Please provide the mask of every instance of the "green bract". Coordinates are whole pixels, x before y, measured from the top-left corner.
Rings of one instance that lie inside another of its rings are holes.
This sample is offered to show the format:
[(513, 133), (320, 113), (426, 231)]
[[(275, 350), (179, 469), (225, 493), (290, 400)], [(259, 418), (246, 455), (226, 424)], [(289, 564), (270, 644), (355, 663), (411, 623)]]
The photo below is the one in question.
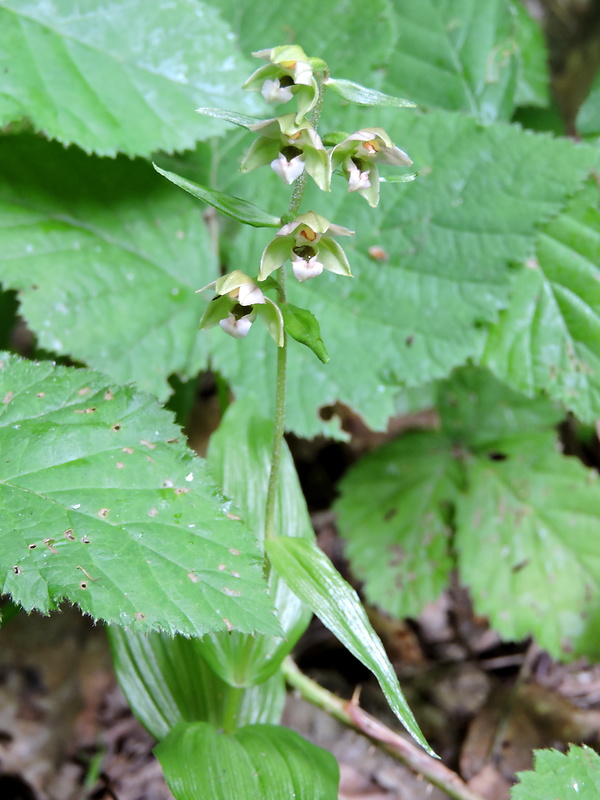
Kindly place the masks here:
[(275, 173), (288, 184), (293, 183), (305, 169), (322, 191), (329, 191), (331, 170), (328, 155), (318, 135), (312, 126), (305, 119), (297, 124), (295, 114), (287, 114), (277, 118), (266, 120), (250, 126), (250, 130), (261, 133), (260, 138), (256, 140), (250, 148), (241, 165), (241, 171), (246, 172), (270, 164)]
[(341, 226), (333, 224), (323, 217), (313, 212), (307, 212), (283, 226), (263, 252), (259, 274), (259, 280), (263, 280), (290, 259), (294, 274), (300, 282), (321, 274), (325, 268), (334, 273), (353, 277), (343, 249), (330, 237), (339, 235), (352, 236), (353, 232)]
[(377, 163), (383, 163), (395, 166), (409, 166), (413, 163), (408, 155), (394, 144), (386, 132), (380, 128), (372, 128), (359, 130), (334, 147), (331, 153), (332, 168), (341, 167), (342, 171), (348, 182), (348, 192), (358, 191), (372, 207), (377, 206), (379, 199), (379, 178)]
[(298, 103), (298, 111), (295, 116), (298, 123), (313, 109), (318, 97), (318, 86), (313, 74), (312, 66), (302, 48), (295, 45), (291, 45), (258, 51), (253, 53), (255, 57), (267, 60), (269, 64), (256, 70), (244, 84), (243, 88), (249, 91), (260, 91), (266, 101), (272, 103), (284, 103), (296, 96)]

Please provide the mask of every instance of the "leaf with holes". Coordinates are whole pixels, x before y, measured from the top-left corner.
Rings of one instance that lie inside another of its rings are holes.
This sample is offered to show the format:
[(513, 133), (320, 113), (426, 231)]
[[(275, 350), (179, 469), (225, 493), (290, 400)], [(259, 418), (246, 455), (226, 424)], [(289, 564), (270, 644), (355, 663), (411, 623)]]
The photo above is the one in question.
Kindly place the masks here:
[(246, 632), (280, 633), (262, 575), (262, 560), (253, 534), (239, 521), (230, 520), (222, 495), (206, 474), (206, 466), (181, 443), (182, 433), (152, 397), (127, 388), (108, 386), (104, 377), (90, 371), (23, 361), (5, 354), (0, 363), (0, 537), (1, 547), (0, 592), (9, 594), (27, 610), (48, 611), (67, 598), (91, 616), (142, 631), (161, 629), (199, 637), (209, 631), (237, 629)]
[[(323, 367), (304, 347), (289, 348), (287, 424), (296, 433), (308, 437), (330, 428), (319, 416), (319, 408), (340, 401), (355, 409), (373, 429), (383, 429), (392, 413), (399, 386), (417, 386), (448, 375), (453, 367), (479, 357), (485, 340), (486, 323), (493, 323), (509, 301), (513, 260), (525, 260), (533, 248), (539, 225), (560, 212), (570, 192), (576, 191), (596, 162), (594, 149), (498, 123), (484, 127), (467, 116), (438, 111), (430, 113), (378, 110), (378, 122), (413, 159), (420, 178), (408, 184), (381, 186), (381, 205), (375, 212), (358, 196), (334, 190), (327, 199), (327, 218), (356, 231), (356, 236), (342, 243), (356, 279), (325, 274), (302, 284), (288, 280), (288, 301), (311, 311), (319, 321), (322, 339), (326, 342), (331, 361)], [(216, 369), (228, 379), (237, 393), (258, 395), (265, 409), (272, 408), (272, 393), (266, 389), (275, 383), (275, 351), (256, 324), (242, 345), (214, 330), (208, 336)], [(245, 262), (249, 253), (260, 254), (268, 241), (264, 232), (245, 227), (229, 245), (229, 266)], [(267, 208), (278, 206), (267, 198), (280, 196), (278, 178), (265, 174), (260, 180), (261, 203)], [(321, 210), (323, 198), (308, 188), (305, 207)], [(259, 186), (249, 179), (247, 188), (237, 183), (234, 190), (256, 194)], [(346, 121), (353, 124), (358, 118), (350, 113)]]
[(196, 141), (225, 131), (227, 126), (211, 118), (199, 118), (194, 112), (195, 107), (238, 104), (240, 109), (252, 110), (254, 101), (238, 91), (251, 66), (237, 51), (230, 28), (215, 8), (199, 0), (175, 0), (163, 5), (134, 0), (122, 4), (101, 0), (55, 0), (51, 3), (40, 3), (35, 0), (0, 0), (0, 47), (9, 66), (4, 70), (0, 100), (0, 125), (25, 119), (32, 122), (34, 129), (66, 144), (75, 143), (87, 151), (109, 156), (121, 152), (131, 155), (148, 155), (159, 148), (170, 152), (192, 147)]
[(197, 328), (205, 303), (194, 291), (218, 277), (218, 268), (198, 203), (162, 179), (148, 164), (121, 159), (111, 161), (89, 158), (77, 151), (67, 152), (61, 146), (24, 136), (0, 139), (0, 210), (3, 220), (0, 280), (7, 287), (20, 290), (21, 312), (43, 348), (71, 357), (105, 373), (119, 383), (133, 382), (165, 399), (170, 391), (166, 378), (175, 371), (194, 376), (207, 362), (206, 341)]
[(453, 567), (449, 544), (449, 512), (463, 479), (460, 467), (454, 457), (450, 440), (441, 434), (430, 432), (415, 432), (390, 443), (361, 460), (347, 475), (340, 486), (341, 496), (337, 504), (339, 529), (347, 544), (346, 552), (356, 577), (364, 582), (364, 589), (368, 600), (398, 618), (418, 615), (426, 603), (435, 600), (447, 584), (450, 571)]
[(467, 466), (468, 492), (458, 498), (456, 516), (456, 539), (461, 579), (471, 590), (477, 611), (489, 617), (491, 625), (507, 639), (518, 640), (533, 634), (540, 645), (557, 658), (582, 652), (598, 657), (598, 626), (597, 611), (600, 604), (600, 544), (597, 533), (600, 522), (600, 485), (597, 473), (587, 469), (577, 460), (557, 452), (555, 434), (541, 432), (497, 443), (497, 447), (502, 453), (502, 460), (483, 457), (470, 460)]
[(488, 121), (509, 118), (514, 108), (518, 69), (516, 34), (516, 22), (510, 0), (489, 0), (483, 4), (476, 0), (451, 0), (441, 3), (430, 0), (394, 0), (400, 39), (387, 68), (386, 91), (408, 97), (421, 105), (470, 112)]
[(528, 262), (515, 277), (511, 302), (498, 323), (490, 331), (483, 360), (498, 376), (520, 391), (531, 394), (542, 389), (582, 419), (592, 423), (600, 414), (600, 231), (600, 213), (598, 209), (598, 189), (594, 182), (589, 182), (572, 201), (566, 210), (541, 231), (537, 240), (536, 258)]

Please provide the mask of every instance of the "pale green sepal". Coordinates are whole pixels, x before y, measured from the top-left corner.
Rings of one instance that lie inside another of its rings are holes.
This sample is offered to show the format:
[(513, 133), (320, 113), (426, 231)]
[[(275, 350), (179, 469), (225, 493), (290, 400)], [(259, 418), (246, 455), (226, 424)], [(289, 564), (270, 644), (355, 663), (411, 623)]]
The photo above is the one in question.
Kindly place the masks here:
[(279, 227), (281, 223), (279, 218), (269, 214), (248, 201), (217, 191), (191, 181), (176, 174), (162, 169), (153, 163), (154, 169), (173, 183), (199, 199), (209, 204), (222, 213), (244, 224), (256, 227)]
[(261, 259), (260, 270), (258, 276), (258, 281), (263, 281), (273, 272), (284, 264), (291, 254), (292, 244), (288, 236), (276, 236), (267, 246), (264, 251)]
[(323, 149), (311, 148), (307, 147), (304, 152), (305, 164), (306, 171), (313, 179), (319, 188), (323, 191), (330, 191), (331, 169), (328, 153)]
[(383, 93), (360, 85), (349, 80), (329, 78), (324, 84), (332, 89), (346, 100), (364, 106), (379, 106), (415, 108), (416, 104), (408, 100)]
[(199, 329), (209, 329), (219, 324), (220, 320), (226, 318), (231, 308), (234, 304), (232, 300), (226, 295), (220, 295), (212, 299), (206, 308), (199, 322)]
[(254, 308), (255, 312), (263, 319), (267, 326), (269, 333), (275, 342), (279, 347), (283, 347), (284, 343), (284, 322), (282, 314), (277, 304), (273, 302), (270, 298), (265, 297), (266, 303), (263, 305), (259, 305)]
[(357, 659), (373, 672), (381, 687), (392, 710), (410, 733), (431, 755), (435, 755), (427, 743), (404, 697), (395, 672), (380, 640), (371, 625), (357, 593), (341, 576), (327, 557), (315, 543), (304, 540), (281, 537), (265, 542), (265, 551), (273, 568), (297, 595), (339, 639)]
[(319, 322), (311, 312), (307, 310), (288, 303), (284, 303), (280, 307), (283, 316), (285, 331), (295, 340), (312, 350), (322, 363), (328, 363), (330, 359), (327, 349), (321, 337)]
[(241, 164), (240, 169), (241, 173), (247, 173), (263, 166), (268, 165), (277, 158), (280, 150), (280, 146), (278, 140), (262, 137), (253, 142), (245, 156)]
[(201, 107), (195, 110), (201, 115), (213, 117), (225, 120), (245, 129), (250, 130), (251, 126), (261, 121), (259, 118), (239, 113), (218, 108)]
[(328, 238), (322, 238), (319, 242), (319, 247), (318, 256), (325, 269), (336, 274), (353, 277), (350, 266), (344, 251), (340, 245), (335, 240)]

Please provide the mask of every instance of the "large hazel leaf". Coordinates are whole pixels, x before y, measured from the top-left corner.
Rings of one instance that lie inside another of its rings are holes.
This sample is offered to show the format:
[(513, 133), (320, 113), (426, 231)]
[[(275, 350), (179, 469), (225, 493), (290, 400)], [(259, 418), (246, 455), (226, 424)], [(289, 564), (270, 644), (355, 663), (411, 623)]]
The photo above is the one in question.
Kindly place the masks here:
[(218, 629), (280, 633), (262, 575), (262, 561), (253, 535), (241, 522), (230, 519), (224, 499), (207, 474), (205, 463), (198, 459), (181, 443), (182, 433), (151, 396), (108, 384), (103, 376), (89, 371), (25, 361), (6, 355), (0, 359), (0, 530), (1, 552), (0, 592), (9, 594), (27, 610), (49, 611), (66, 597), (91, 616), (142, 631), (157, 630), (199, 636)]
[(518, 67), (515, 18), (510, 0), (488, 0), (484, 3), (474, 0), (451, 0), (441, 3), (434, 0), (394, 0), (399, 36), (398, 42), (387, 68), (386, 91), (408, 97), (421, 105), (469, 112), (489, 121), (499, 118), (508, 119), (513, 111)]
[(531, 394), (542, 389), (585, 421), (593, 422), (600, 414), (600, 246), (600, 213), (598, 207), (598, 187), (590, 181), (572, 201), (564, 212), (546, 226), (538, 235), (535, 258), (528, 261), (515, 278), (510, 305), (497, 324), (491, 328), (483, 360), (497, 375), (520, 391)]
[(208, 665), (202, 656), (202, 642), (196, 638), (172, 637), (162, 633), (141, 634), (136, 631), (126, 631), (114, 626), (108, 626), (108, 633), (115, 668), (120, 685), (134, 714), (157, 741), (165, 738), (174, 727), (183, 722), (205, 721), (221, 728), (232, 704), (239, 700), (236, 716), (238, 726), (260, 723), (279, 724), (285, 701), (285, 681), (282, 673), (278, 672), (261, 684), (240, 690), (223, 681)]
[(233, 103), (250, 110), (252, 101), (236, 90), (244, 82), (249, 66), (236, 49), (230, 28), (211, 5), (200, 0), (173, 0), (166, 5), (135, 0), (115, 3), (108, 0), (55, 0), (51, 4), (30, 0), (0, 0), (0, 46), (7, 66), (3, 71), (0, 101), (0, 125), (23, 119), (31, 120), (35, 130), (66, 144), (75, 143), (87, 151), (109, 156), (121, 151), (130, 155), (148, 155), (159, 148), (170, 152), (192, 147), (195, 142), (226, 130), (226, 125), (211, 118), (199, 118), (193, 111), (197, 106), (229, 106)]
[(232, 734), (224, 733), (208, 723), (196, 723), (176, 728), (155, 750), (170, 788), (176, 800), (197, 800), (204, 797), (219, 800), (280, 800), (295, 798), (303, 800), (338, 800), (339, 769), (335, 758), (328, 752), (308, 742), (293, 730), (273, 725), (251, 725), (238, 729)]
[(133, 382), (165, 399), (170, 391), (166, 378), (175, 371), (194, 376), (207, 362), (206, 341), (197, 329), (205, 303), (194, 291), (218, 277), (218, 268), (198, 202), (170, 185), (147, 164), (120, 159), (113, 161), (87, 158), (77, 150), (66, 151), (57, 145), (24, 136), (0, 139), (0, 211), (3, 220), (0, 259), (0, 282), (19, 291), (21, 311), (43, 348), (77, 359), (123, 383)]
[[(303, 436), (313, 436), (327, 427), (319, 417), (318, 407), (342, 401), (360, 413), (372, 428), (382, 429), (393, 412), (398, 387), (420, 385), (445, 376), (456, 366), (479, 356), (485, 337), (484, 323), (494, 322), (509, 300), (511, 263), (529, 256), (540, 224), (560, 211), (570, 193), (578, 189), (597, 158), (592, 148), (531, 133), (501, 123), (484, 127), (468, 117), (451, 113), (377, 110), (377, 121), (413, 159), (420, 178), (410, 184), (382, 186), (380, 209), (370, 209), (362, 198), (344, 192), (343, 184), (336, 184), (327, 198), (309, 189), (304, 205), (357, 232), (355, 237), (342, 243), (356, 279), (324, 274), (300, 285), (293, 279), (287, 282), (289, 301), (311, 311), (318, 320), (331, 358), (326, 366), (318, 364), (311, 353), (291, 342), (289, 362), (288, 427)], [(258, 395), (265, 408), (271, 408), (275, 369), (275, 351), (257, 323), (241, 346), (217, 331), (209, 333), (215, 365), (239, 393)], [(245, 228), (229, 248), (232, 267), (254, 253), (257, 260), (267, 241), (264, 233)], [(277, 178), (267, 173), (258, 179), (262, 206), (275, 209), (266, 196), (280, 197)], [(345, 121), (355, 125), (360, 116), (356, 113)], [(259, 192), (252, 180), (246, 192)]]
[[(600, 522), (600, 486), (597, 473), (587, 469), (577, 459), (565, 457), (557, 451), (553, 433), (538, 433), (498, 444), (501, 457), (480, 458), (469, 461), (467, 473), (468, 492), (460, 497), (457, 504), (455, 545), (458, 550), (460, 577), (470, 587), (478, 613), (488, 615), (491, 625), (509, 640), (519, 640), (533, 633), (540, 645), (556, 657), (584, 651), (597, 657), (597, 614), (600, 603), (600, 544), (597, 533)], [(595, 624), (595, 636), (589, 637), (586, 627)]]
[(360, 599), (355, 591), (342, 577), (327, 557), (314, 542), (296, 538), (280, 537), (265, 543), (265, 550), (273, 568), (285, 581), (295, 594), (305, 603), (348, 649), (352, 654), (374, 674), (393, 712), (411, 734), (429, 753), (433, 754), (424, 737), (404, 697), (395, 672), (380, 640), (370, 623)]
[(534, 770), (518, 773), (519, 783), (511, 789), (511, 800), (546, 800), (551, 797), (560, 800), (595, 800), (600, 794), (600, 758), (596, 752), (587, 746), (579, 747), (572, 744), (567, 754), (554, 750), (540, 750), (535, 752)]
[(341, 497), (337, 504), (339, 530), (347, 543), (346, 552), (356, 577), (364, 582), (364, 589), (367, 599), (398, 618), (418, 615), (426, 603), (435, 600), (447, 585), (450, 571), (454, 565), (449, 546), (449, 508), (462, 482), (461, 470), (454, 457), (450, 440), (438, 433), (422, 432), (401, 437), (361, 460), (347, 475), (340, 485)]

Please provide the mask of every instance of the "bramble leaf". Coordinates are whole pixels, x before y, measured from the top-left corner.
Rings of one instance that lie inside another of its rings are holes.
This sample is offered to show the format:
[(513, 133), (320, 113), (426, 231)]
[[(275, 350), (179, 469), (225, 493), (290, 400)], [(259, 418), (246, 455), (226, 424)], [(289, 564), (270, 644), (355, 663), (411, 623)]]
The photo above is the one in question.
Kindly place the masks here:
[(26, 136), (0, 139), (0, 210), (3, 220), (0, 282), (19, 291), (22, 313), (42, 348), (71, 357), (105, 373), (118, 383), (134, 382), (164, 400), (170, 393), (167, 377), (175, 371), (192, 377), (207, 363), (207, 341), (197, 327), (206, 302), (194, 291), (218, 277), (218, 265), (198, 203), (167, 184), (148, 164), (121, 159), (114, 161), (86, 157), (77, 150), (65, 151), (62, 147)]
[(530, 260), (516, 275), (509, 307), (489, 332), (483, 360), (498, 376), (519, 391), (530, 394), (543, 390), (583, 420), (592, 422), (600, 416), (600, 235), (600, 213), (598, 207), (598, 187), (591, 180), (572, 201), (563, 213), (549, 223), (538, 235), (535, 259)]
[(209, 631), (234, 629), (280, 634), (262, 575), (262, 559), (253, 534), (239, 521), (229, 520), (227, 505), (207, 473), (206, 466), (182, 442), (182, 432), (151, 396), (108, 384), (104, 376), (89, 371), (25, 361), (4, 354), (0, 360), (0, 502), (0, 533), (1, 549), (0, 592), (9, 594), (27, 610), (50, 611), (66, 598), (94, 617), (142, 631), (162, 630), (200, 636)]
[(511, 800), (546, 800), (546, 798), (556, 798), (562, 800), (595, 800), (600, 794), (600, 756), (588, 746), (579, 747), (572, 744), (567, 754), (554, 750), (539, 750), (535, 752), (535, 770), (517, 773), (520, 782), (511, 789)]
[(149, 155), (158, 148), (170, 152), (192, 147), (196, 141), (223, 132), (226, 126), (209, 118), (200, 119), (193, 111), (197, 106), (239, 104), (239, 110), (252, 110), (255, 102), (237, 89), (244, 81), (250, 65), (234, 45), (229, 25), (210, 3), (199, 0), (173, 0), (166, 6), (141, 2), (113, 3), (102, 0), (55, 0), (51, 3), (40, 3), (35, 0), (1, 0), (0, 5), (0, 48), (9, 67), (4, 71), (0, 108), (0, 127), (21, 119), (31, 120), (35, 130), (66, 144), (75, 143), (88, 152), (114, 156), (118, 151), (131, 155)]

